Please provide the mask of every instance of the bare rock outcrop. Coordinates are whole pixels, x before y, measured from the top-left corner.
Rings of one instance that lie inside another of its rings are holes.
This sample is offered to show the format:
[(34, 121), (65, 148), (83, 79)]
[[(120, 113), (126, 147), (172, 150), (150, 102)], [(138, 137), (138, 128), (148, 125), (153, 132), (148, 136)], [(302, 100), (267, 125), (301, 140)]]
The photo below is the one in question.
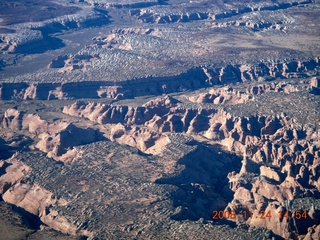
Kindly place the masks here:
[(101, 124), (113, 123), (136, 124), (141, 124), (153, 118), (157, 114), (163, 115), (167, 113), (172, 105), (173, 104), (169, 97), (165, 97), (151, 101), (144, 106), (135, 107), (125, 106), (116, 106), (103, 104), (93, 103), (86, 103), (78, 101), (71, 105), (63, 107), (63, 112), (70, 115), (74, 116), (83, 117), (87, 118), (94, 122), (97, 122)]
[(189, 97), (189, 100), (193, 102), (200, 103), (207, 103), (222, 104), (220, 105), (227, 104), (237, 104), (246, 102), (250, 100), (251, 98), (249, 95), (243, 92), (237, 91), (229, 87), (223, 87), (225, 88), (212, 89), (207, 93), (200, 94), (196, 96)]
[(170, 141), (168, 137), (164, 135), (146, 128), (140, 127), (126, 127), (119, 123), (116, 125), (111, 127), (110, 139), (117, 142), (121, 144), (125, 144), (136, 148), (146, 153), (159, 154)]
[(7, 186), (6, 188), (2, 188), (1, 195), (4, 201), (15, 205), (22, 208), (31, 213), (39, 217), (42, 222), (55, 229), (64, 233), (75, 235), (84, 235), (88, 237), (93, 234), (88, 231), (80, 230), (72, 224), (64, 217), (52, 208), (67, 205), (67, 201), (62, 198), (58, 198), (51, 192), (35, 183), (30, 183), (26, 181), (32, 170), (32, 169), (14, 156), (6, 161), (1, 161), (2, 164), (6, 166), (4, 174), (0, 175), (0, 186)]
[(118, 29), (114, 29), (111, 31), (112, 33), (121, 34), (139, 34), (143, 35), (160, 36), (161, 34), (161, 29), (157, 28), (120, 28)]
[[(266, 63), (262, 62), (257, 65), (229, 64), (223, 67), (211, 68), (213, 67), (195, 67), (174, 76), (159, 77), (149, 76), (131, 79), (121, 79), (117, 81), (108, 81), (94, 80), (78, 81), (62, 82), (58, 81), (53, 83), (44, 81), (39, 83), (27, 83), (23, 81), (18, 83), (12, 83), (4, 82), (0, 84), (0, 98), (4, 100), (17, 99), (21, 100), (40, 99), (40, 100), (86, 98), (112, 98), (116, 99), (129, 98), (136, 96), (165, 94), (188, 89), (192, 90), (217, 85), (241, 82), (260, 81), (270, 80), (278, 78), (288, 79), (294, 77), (307, 77), (310, 72), (316, 70), (320, 63), (318, 56), (304, 61), (290, 61), (281, 63), (271, 62)], [(102, 53), (98, 51), (94, 51), (90, 53), (83, 51), (73, 55), (61, 56), (54, 60), (50, 65), (60, 67), (59, 71), (69, 71), (77, 70), (86, 71), (92, 68), (94, 62), (96, 66), (101, 63)], [(297, 91), (296, 87), (283, 83), (272, 83), (249, 88), (247, 94), (260, 94), (264, 92), (293, 92)], [(220, 97), (215, 98), (217, 102), (224, 101)], [(132, 85), (139, 85), (139, 88), (133, 88)], [(225, 92), (223, 95), (229, 95)], [(245, 99), (248, 98), (242, 94)]]
[(160, 5), (165, 1), (159, 0), (160, 1), (151, 0), (147, 0), (141, 1), (141, 0), (121, 1), (114, 1), (116, 0), (109, 1), (105, 1), (83, 0), (76, 0), (80, 2), (85, 2), (89, 4), (94, 6), (98, 6), (104, 8), (117, 8), (115, 9), (127, 8), (131, 9), (132, 8), (143, 8), (156, 5)]
[(174, 105), (175, 100), (167, 96), (162, 98), (158, 98), (150, 101), (140, 107), (116, 106), (102, 104), (77, 102), (71, 105), (64, 107), (63, 112), (70, 115), (87, 118), (94, 122), (109, 125), (110, 130), (110, 134), (109, 138), (118, 142), (121, 143), (136, 147), (142, 151), (146, 152), (159, 153), (161, 150), (169, 141), (166, 136), (165, 136), (160, 133), (149, 128), (130, 126), (131, 125), (140, 125), (157, 116), (157, 114), (164, 115), (169, 112), (170, 108)]
[[(233, 199), (227, 206), (226, 210), (249, 211), (255, 216), (260, 216), (262, 210), (276, 216), (282, 208), (287, 209), (285, 203), (299, 197), (306, 196), (319, 197), (319, 181), (320, 177), (318, 169), (320, 159), (318, 137), (312, 129), (301, 129), (294, 127), (294, 120), (284, 115), (272, 116), (261, 116), (239, 117), (231, 115), (223, 110), (211, 109), (193, 109), (184, 108), (179, 103), (173, 104), (164, 99), (159, 99), (155, 101), (151, 101), (142, 107), (128, 109), (120, 118), (115, 114), (117, 107), (105, 106), (94, 104), (81, 104), (77, 103), (64, 108), (64, 113), (71, 113), (76, 116), (88, 117), (95, 121), (99, 122), (99, 116), (105, 116), (105, 122), (115, 121), (120, 122), (113, 131), (113, 136), (121, 142), (128, 144), (131, 139), (135, 146), (143, 150), (149, 146), (139, 143), (130, 136), (137, 136), (137, 129), (147, 139), (152, 139), (152, 131), (160, 133), (181, 132), (188, 134), (200, 134), (211, 140), (217, 141), (228, 150), (244, 156), (240, 172), (229, 174), (230, 188), (234, 193)], [(292, 221), (286, 219), (271, 219), (267, 218), (261, 219), (252, 218), (245, 219), (245, 223), (252, 227), (265, 227), (272, 230), (277, 234), (284, 237), (297, 236), (301, 233), (301, 228), (292, 226)], [(265, 86), (266, 91), (273, 91), (279, 86), (284, 86), (282, 84)], [(133, 124), (144, 125), (144, 128), (128, 128), (124, 126)], [(159, 109), (154, 113), (152, 109)], [(312, 228), (312, 223), (307, 222)]]
[(75, 149), (71, 149), (75, 146), (83, 145), (89, 143), (94, 142), (97, 138), (96, 131), (90, 128), (86, 129), (82, 129), (77, 127), (71, 123), (66, 126), (58, 132), (54, 132), (48, 133), (49, 132), (44, 132), (38, 135), (40, 139), (36, 146), (40, 150), (44, 152), (48, 153), (47, 156), (59, 160), (63, 160), (64, 162), (68, 162), (73, 159), (77, 155), (77, 151)]
[(283, 82), (276, 83), (262, 84), (255, 86), (254, 86), (247, 88), (247, 93), (255, 95), (260, 95), (264, 93), (271, 92), (282, 92), (287, 93), (300, 91), (296, 87), (283, 81)]
[(285, 27), (286, 21), (280, 21), (282, 20), (272, 22), (256, 19), (238, 19), (240, 20), (236, 20), (219, 22), (208, 23), (208, 25), (212, 26), (212, 28), (221, 28), (234, 26), (235, 27), (246, 27), (255, 30), (261, 30), (270, 29), (283, 31), (287, 29), (286, 25)]
[(57, 160), (61, 160), (67, 162), (71, 161), (77, 154), (73, 147), (93, 142), (97, 140), (98, 136), (95, 130), (91, 128), (83, 129), (75, 126), (74, 124), (65, 122), (55, 122), (50, 124), (40, 118), (40, 116), (32, 114), (26, 114), (14, 109), (8, 109), (4, 114), (2, 121), (2, 128), (7, 128), (16, 131), (25, 131), (35, 135), (39, 140), (35, 147), (42, 151), (48, 153), (48, 157), (51, 157)]
[[(8, 202), (22, 214), (36, 220), (37, 230), (52, 228), (84, 239), (218, 239), (222, 236), (226, 239), (320, 239), (320, 163), (319, 96), (320, 92), (319, 21), (319, 0), (271, 0), (263, 1), (199, 0), (195, 1), (175, 0), (120, 0), (22, 1), (0, 2), (2, 13), (0, 21), (0, 94), (0, 201)], [(230, 218), (232, 212), (237, 212), (237, 218)], [(24, 238), (38, 238), (31, 234)], [(218, 219), (212, 216), (218, 211)], [(152, 96), (160, 96), (149, 101)]]
[(200, 103), (213, 103), (217, 105), (222, 105), (231, 104), (231, 105), (244, 103), (249, 101), (254, 100), (254, 95), (259, 95), (270, 92), (282, 92), (286, 93), (297, 92), (300, 90), (297, 87), (284, 81), (276, 83), (274, 82), (255, 85), (248, 87), (243, 91), (236, 90), (231, 87), (215, 88), (210, 89), (207, 93), (202, 93), (195, 96), (192, 96), (188, 98), (191, 102)]
[(0, 35), (1, 40), (0, 45), (0, 51), (1, 51), (6, 54), (7, 53), (13, 53), (20, 50), (21, 48), (25, 48), (25, 46), (32, 45), (36, 43), (42, 42), (44, 38), (41, 32), (41, 31), (33, 29), (33, 30), (29, 29), (25, 29), (22, 31), (17, 32), (19, 33), (15, 33), (7, 35), (3, 34), (2, 36)]
[(318, 239), (320, 238), (320, 225), (315, 225), (312, 227), (308, 228), (308, 232), (303, 240), (307, 240)]
[(310, 80), (310, 84), (311, 90), (310, 92), (316, 95), (320, 95), (320, 79), (316, 77), (314, 77)]
[(69, 54), (71, 55), (60, 56), (59, 55), (57, 59), (52, 60), (50, 64), (47, 66), (50, 68), (60, 68), (58, 72), (64, 73), (69, 72), (75, 70), (79, 70), (86, 71), (88, 67), (89, 69), (97, 60), (98, 62), (100, 58), (99, 54), (92, 54), (94, 55), (86, 54), (77, 54), (73, 55)]
[[(222, 19), (226, 19), (246, 13), (253, 12), (260, 12), (265, 11), (285, 9), (299, 5), (303, 5), (311, 2), (309, 1), (305, 1), (301, 2), (297, 1), (296, 2), (272, 3), (268, 3), (256, 5), (256, 4), (245, 3), (240, 6), (228, 8), (224, 6), (224, 2), (216, 2), (215, 4), (220, 6), (220, 10), (216, 9), (216, 6), (205, 6), (208, 8), (201, 7), (196, 3), (192, 3), (195, 5), (189, 10), (179, 11), (175, 11), (171, 9), (166, 9), (165, 7), (159, 11), (159, 10), (151, 7), (143, 9), (134, 9), (129, 11), (132, 16), (136, 16), (141, 22), (163, 24), (168, 23), (181, 22), (185, 22), (201, 20), (208, 19), (215, 20)], [(253, 23), (247, 22), (245, 24), (255, 29), (259, 27), (270, 27), (271, 23), (257, 22)]]

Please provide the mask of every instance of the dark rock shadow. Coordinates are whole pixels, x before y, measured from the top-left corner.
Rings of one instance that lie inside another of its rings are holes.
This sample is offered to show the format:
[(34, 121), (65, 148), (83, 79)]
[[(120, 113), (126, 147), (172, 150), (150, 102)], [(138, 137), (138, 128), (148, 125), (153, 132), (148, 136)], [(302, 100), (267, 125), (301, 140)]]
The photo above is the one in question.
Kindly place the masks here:
[[(172, 177), (162, 178), (157, 180), (156, 183), (161, 184), (170, 184), (178, 187), (177, 191), (171, 193), (171, 196), (176, 212), (170, 217), (175, 220), (190, 220), (195, 221), (201, 218), (208, 220), (212, 219), (212, 212), (215, 210), (219, 211), (224, 210), (227, 205), (232, 199), (234, 194), (229, 188), (229, 184), (227, 176), (229, 172), (235, 171), (239, 173), (241, 166), (241, 161), (242, 159), (235, 155), (223, 151), (217, 146), (209, 145), (205, 145), (193, 142), (192, 145), (197, 145), (196, 149), (178, 161), (178, 164), (184, 165), (185, 169), (180, 172), (180, 174)], [(225, 221), (218, 221), (221, 223)]]
[(92, 27), (97, 27), (105, 25), (111, 23), (111, 19), (108, 14), (108, 11), (104, 10), (95, 10), (100, 13), (100, 18), (88, 19), (83, 22), (79, 23), (75, 21), (65, 22), (67, 23), (62, 24), (58, 22), (53, 22), (42, 27), (36, 28), (32, 28), (32, 30), (36, 30), (41, 31), (43, 38), (40, 40), (32, 41), (17, 47), (14, 52), (16, 54), (38, 54), (43, 53), (47, 51), (60, 49), (66, 46), (64, 42), (59, 38), (52, 35), (65, 31), (87, 28)]
[(1, 58), (0, 61), (0, 71), (4, 71), (3, 70), (6, 65), (6, 64)]
[[(7, 145), (7, 144), (4, 140), (0, 138), (0, 160), (2, 160), (10, 158), (13, 154), (13, 152), (11, 152), (15, 149), (12, 147)], [(0, 171), (0, 177), (1, 175), (1, 169)]]
[(61, 39), (54, 37), (52, 37), (48, 35), (44, 35), (42, 40), (36, 41), (21, 45), (16, 48), (14, 53), (17, 54), (36, 54), (43, 53), (50, 50), (56, 50), (62, 48), (66, 46)]
[(169, 0), (158, 0), (158, 4), (161, 5), (170, 5), (168, 4)]
[(6, 168), (10, 166), (11, 165), (13, 164), (11, 163), (3, 162), (5, 163), (1, 166), (3, 167), (0, 167), (0, 177), (6, 173)]
[[(20, 151), (30, 151), (29, 146), (34, 143), (34, 140), (29, 137), (24, 136), (20, 135), (18, 135), (16, 136), (8, 142), (7, 143), (4, 139), (0, 138), (0, 160), (5, 160), (11, 158), (14, 154), (15, 152)], [(18, 145), (12, 146), (9, 144), (14, 142), (18, 143)]]
[(42, 223), (39, 217), (35, 215), (28, 212), (22, 208), (14, 205), (10, 205), (12, 206), (12, 210), (17, 213), (22, 217), (22, 220), (24, 224), (25, 225), (29, 228), (31, 229), (38, 230), (40, 229), (40, 226)]

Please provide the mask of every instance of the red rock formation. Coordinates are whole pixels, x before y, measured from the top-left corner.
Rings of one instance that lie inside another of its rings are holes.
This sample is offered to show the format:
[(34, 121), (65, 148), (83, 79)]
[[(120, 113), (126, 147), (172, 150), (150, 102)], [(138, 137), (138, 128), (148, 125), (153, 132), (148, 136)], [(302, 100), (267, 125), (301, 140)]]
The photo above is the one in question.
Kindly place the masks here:
[[(51, 209), (56, 206), (66, 206), (68, 202), (64, 199), (55, 197), (53, 193), (34, 183), (28, 183), (23, 180), (32, 170), (31, 168), (27, 166), (14, 156), (6, 161), (1, 161), (1, 164), (7, 165), (4, 174), (0, 176), (0, 190), (3, 189), (0, 193), (4, 201), (16, 205), (37, 216), (39, 216), (40, 220), (47, 225), (61, 232), (74, 235), (80, 234), (88, 237), (92, 236), (92, 232), (80, 230), (69, 222), (66, 218), (62, 216), (55, 210)], [(1, 189), (1, 185), (6, 187)]]
[[(107, 81), (85, 81), (81, 82), (55, 83), (0, 83), (0, 99), (8, 100), (11, 99), (40, 99), (45, 100), (75, 98), (87, 98), (108, 97), (117, 99), (124, 98), (130, 98), (134, 96), (149, 95), (167, 93), (179, 91), (183, 89), (195, 89), (212, 86), (213, 85), (252, 81), (264, 81), (265, 79), (286, 78), (296, 77), (301, 75), (308, 77), (307, 72), (315, 69), (320, 63), (319, 58), (315, 58), (307, 61), (299, 62), (292, 61), (292, 62), (278, 64), (274, 63), (261, 63), (257, 65), (228, 65), (224, 67), (215, 68), (197, 67), (175, 76), (163, 77), (147, 77), (139, 79), (131, 79), (124, 81), (115, 82)], [(63, 60), (67, 63), (65, 67), (67, 71), (81, 68), (84, 72), (90, 65), (90, 61), (96, 61), (100, 56), (75, 55), (71, 59)], [(269, 91), (280, 91), (289, 92), (296, 91), (295, 87), (285, 83), (276, 84), (272, 83), (255, 87), (248, 89), (249, 93), (258, 94)], [(219, 96), (217, 103), (224, 101)], [(131, 87), (138, 84), (140, 88)]]
[[(235, 193), (233, 199), (227, 206), (226, 210), (250, 211), (257, 217), (263, 209), (274, 215), (279, 213), (279, 209), (285, 208), (285, 202), (301, 196), (312, 196), (317, 197), (320, 189), (319, 158), (319, 145), (313, 143), (320, 141), (316, 133), (310, 130), (294, 129), (293, 120), (286, 116), (268, 117), (261, 116), (241, 117), (234, 116), (222, 110), (213, 110), (200, 109), (196, 110), (184, 109), (177, 105), (167, 104), (165, 98), (149, 103), (140, 108), (129, 108), (125, 110), (125, 114), (119, 114), (121, 107), (111, 106), (104, 106), (96, 104), (81, 104), (77, 103), (64, 108), (64, 112), (79, 116), (84, 116), (101, 123), (118, 121), (123, 124), (142, 124), (146, 127), (143, 134), (147, 140), (152, 139), (152, 131), (161, 132), (184, 132), (188, 134), (200, 134), (209, 139), (216, 140), (230, 151), (244, 155), (241, 172), (229, 174), (230, 187)], [(294, 233), (287, 231), (292, 227), (292, 221), (272, 218), (259, 219), (253, 218), (245, 221), (250, 227), (265, 227), (284, 237), (289, 237)], [(113, 136), (123, 142), (130, 145), (130, 141), (135, 141), (134, 145), (143, 150), (149, 147), (145, 143), (139, 144), (133, 136), (137, 134), (137, 130), (141, 133), (141, 128), (128, 128), (119, 124), (113, 131)], [(300, 232), (299, 228), (295, 228), (294, 232)], [(104, 121), (99, 120), (103, 115)], [(153, 112), (154, 108), (158, 110)]]
[(190, 101), (198, 103), (205, 103), (224, 104), (235, 104), (244, 103), (250, 100), (251, 99), (249, 95), (245, 93), (239, 91), (235, 91), (235, 90), (229, 87), (226, 87), (222, 88), (212, 89), (207, 93), (205, 93), (190, 97), (189, 98)]
[(169, 138), (157, 132), (151, 130), (147, 128), (133, 127), (126, 127), (119, 123), (119, 124), (110, 127), (111, 129), (110, 139), (117, 142), (121, 144), (125, 144), (130, 146), (135, 147), (144, 152), (149, 153), (155, 154), (159, 154), (166, 144), (170, 142)]
[(137, 124), (141, 124), (153, 118), (157, 114), (163, 114), (167, 113), (172, 105), (170, 98), (167, 97), (162, 99), (158, 99), (145, 104), (145, 106), (139, 107), (117, 106), (108, 105), (95, 103), (94, 102), (86, 104), (78, 101), (71, 105), (63, 107), (63, 112), (70, 115), (75, 116), (88, 118), (92, 121), (97, 122), (101, 124), (114, 123)]
[(36, 135), (40, 139), (36, 146), (39, 150), (48, 153), (48, 157), (51, 157), (57, 160), (61, 160), (67, 162), (71, 161), (77, 154), (77, 152), (71, 148), (88, 143), (95, 141), (97, 138), (96, 131), (90, 128), (84, 129), (77, 127), (71, 123), (63, 122), (55, 122), (50, 124), (43, 120), (37, 115), (31, 114), (25, 114), (14, 109), (8, 109), (4, 114), (2, 122), (2, 128), (8, 128), (14, 131), (27, 131)]

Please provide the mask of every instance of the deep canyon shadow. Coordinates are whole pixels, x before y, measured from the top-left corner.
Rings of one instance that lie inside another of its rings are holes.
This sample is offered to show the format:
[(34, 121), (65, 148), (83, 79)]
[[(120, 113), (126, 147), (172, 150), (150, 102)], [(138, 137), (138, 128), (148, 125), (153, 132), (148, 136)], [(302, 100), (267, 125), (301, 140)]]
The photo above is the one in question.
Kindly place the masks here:
[(43, 53), (50, 50), (56, 50), (62, 48), (66, 46), (61, 39), (57, 38), (58, 37), (53, 37), (49, 35), (44, 35), (42, 40), (40, 40), (28, 43), (17, 47), (14, 53), (17, 54), (38, 54)]
[(241, 166), (241, 158), (235, 155), (222, 151), (218, 146), (206, 145), (202, 145), (199, 143), (192, 143), (197, 145), (196, 149), (178, 161), (178, 164), (184, 165), (185, 168), (177, 175), (173, 177), (163, 178), (157, 180), (156, 183), (161, 184), (170, 184), (178, 187), (177, 191), (171, 193), (171, 196), (176, 212), (170, 217), (175, 220), (190, 220), (195, 221), (201, 218), (205, 220), (212, 219), (212, 212), (215, 210), (224, 210), (230, 200), (231, 201), (234, 193), (230, 190), (227, 176), (229, 172), (235, 171), (239, 173)]

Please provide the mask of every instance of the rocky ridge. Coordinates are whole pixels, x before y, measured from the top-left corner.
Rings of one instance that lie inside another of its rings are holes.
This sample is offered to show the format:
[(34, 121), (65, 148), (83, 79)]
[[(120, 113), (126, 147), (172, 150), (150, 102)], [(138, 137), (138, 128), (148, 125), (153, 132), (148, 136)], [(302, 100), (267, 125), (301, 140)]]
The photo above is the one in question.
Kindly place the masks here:
[[(111, 98), (118, 99), (144, 95), (167, 93), (190, 89), (191, 90), (217, 85), (241, 82), (270, 80), (278, 78), (288, 79), (296, 77), (306, 77), (319, 69), (319, 58), (315, 58), (307, 61), (294, 61), (287, 63), (261, 63), (255, 66), (245, 65), (230, 65), (220, 68), (195, 68), (177, 76), (165, 77), (151, 77), (124, 81), (116, 83), (111, 81), (92, 81), (61, 83), (28, 83), (24, 82), (18, 83), (0, 83), (0, 98), (4, 100), (15, 99), (21, 99), (25, 100), (32, 99), (49, 100), (54, 99), (87, 98)], [(76, 65), (69, 65), (69, 60), (63, 58), (59, 58), (51, 65), (59, 66), (63, 66), (68, 69), (79, 68), (78, 62)], [(83, 56), (77, 56), (77, 59), (84, 59), (80, 61), (88, 61), (99, 58), (99, 56)], [(140, 88), (131, 88), (135, 84), (139, 84)], [(78, 61), (73, 58), (73, 62)], [(82, 64), (83, 68), (87, 65)]]
[[(126, 125), (141, 124), (153, 131), (163, 133), (178, 132), (185, 133), (192, 136), (201, 135), (210, 141), (217, 142), (229, 151), (237, 153), (243, 157), (242, 166), (239, 172), (231, 172), (228, 176), (231, 190), (235, 192), (233, 200), (228, 204), (226, 210), (249, 211), (257, 216), (261, 210), (270, 211), (274, 216), (285, 207), (285, 202), (304, 196), (319, 198), (320, 179), (319, 170), (320, 147), (318, 137), (319, 131), (309, 128), (296, 128), (293, 119), (283, 115), (275, 117), (261, 116), (240, 117), (231, 115), (223, 110), (209, 109), (201, 109), (195, 110), (180, 108), (179, 104), (172, 106), (161, 114), (161, 108), (152, 115), (149, 109), (140, 107), (128, 109), (124, 107), (114, 106), (105, 106), (77, 103), (65, 107), (63, 111), (74, 116), (85, 117), (102, 124), (113, 122), (120, 122)], [(280, 222), (276, 220), (268, 221), (268, 219), (262, 220), (250, 219), (245, 223), (252, 227), (265, 227), (272, 230), (277, 234), (285, 238), (306, 233), (305, 225), (288, 230), (293, 222), (288, 220)], [(309, 227), (316, 223), (317, 218), (314, 217), (308, 220)]]
[(84, 2), (94, 6), (98, 6), (104, 8), (114, 8), (118, 9), (125, 8), (143, 8), (151, 6), (164, 4), (167, 1), (165, 0), (156, 0), (158, 1), (152, 0), (148, 0), (144, 1), (138, 0), (122, 1), (118, 1), (94, 0), (84, 0)]
[(1, 118), (1, 127), (4, 129), (9, 129), (16, 132), (19, 131), (26, 131), (37, 137), (38, 143), (34, 146), (38, 149), (46, 153), (48, 157), (50, 157), (60, 161), (69, 162), (79, 153), (72, 147), (96, 141), (99, 137), (98, 133), (92, 128), (83, 129), (75, 126), (74, 124), (66, 122), (55, 122), (51, 124), (43, 120), (38, 116), (33, 114), (26, 114), (13, 109), (8, 109)]
[(213, 103), (218, 105), (233, 104), (239, 104), (244, 103), (251, 100), (254, 100), (254, 95), (260, 95), (269, 92), (285, 92), (283, 93), (297, 92), (299, 91), (297, 87), (293, 85), (283, 82), (276, 83), (272, 82), (274, 83), (269, 83), (257, 85), (249, 87), (243, 91), (235, 90), (231, 87), (215, 88), (208, 91), (208, 92), (188, 97), (191, 102), (200, 103)]
[[(130, 195), (144, 206), (154, 206), (147, 203), (155, 201), (154, 195), (144, 196), (145, 192), (140, 190), (140, 183), (150, 182), (150, 188), (143, 188), (159, 197), (169, 195), (171, 200), (159, 201), (166, 205), (158, 208), (171, 210), (159, 213), (163, 218), (170, 218), (170, 226), (175, 230), (175, 221), (187, 221), (191, 227), (200, 219), (211, 221), (213, 209), (251, 213), (255, 216), (260, 216), (262, 210), (271, 213), (272, 219), (267, 218), (227, 219), (229, 221), (235, 221), (238, 226), (248, 227), (253, 229), (263, 227), (284, 238), (308, 237), (317, 234), (318, 217), (319, 212), (317, 202), (311, 203), (306, 202), (305, 198), (319, 199), (319, 160), (320, 156), (319, 131), (316, 126), (299, 124), (296, 119), (283, 113), (272, 116), (255, 115), (241, 116), (224, 109), (230, 102), (224, 105), (205, 103), (188, 103), (187, 97), (183, 95), (177, 98), (166, 96), (156, 98), (137, 106), (117, 104), (108, 104), (80, 101), (63, 107), (62, 112), (80, 119), (85, 118), (97, 124), (96, 128), (115, 143), (96, 137), (93, 129), (82, 129), (70, 123), (56, 121), (50, 123), (33, 114), (29, 114), (13, 109), (7, 109), (2, 117), (2, 131), (18, 132), (34, 139), (36, 148), (59, 161), (53, 161), (36, 151), (26, 156), (26, 152), (19, 153), (6, 160), (1, 160), (1, 188), (3, 199), (27, 210), (40, 217), (41, 221), (49, 226), (66, 233), (102, 238), (111, 238), (115, 232), (124, 232), (114, 225), (115, 217), (104, 218), (113, 208), (114, 216), (119, 217), (121, 210), (136, 216), (129, 204), (115, 204), (109, 192), (111, 184), (120, 184), (121, 188), (115, 187), (112, 193), (119, 197), (119, 191), (130, 189)], [(247, 86), (234, 86), (232, 91), (237, 92), (244, 89), (254, 97), (283, 92), (288, 95), (298, 93), (306, 86), (282, 81)], [(135, 175), (136, 181), (129, 180), (119, 183), (109, 182), (108, 192), (100, 192), (92, 186), (105, 186), (105, 183), (90, 182), (95, 179), (109, 179), (109, 173), (120, 174), (124, 171), (136, 174), (137, 160), (144, 171), (145, 181)], [(296, 211), (307, 211), (307, 218), (300, 221), (292, 218), (281, 219), (276, 217), (279, 211), (288, 211), (292, 214)], [(119, 226), (130, 230), (127, 236), (138, 236), (144, 222), (136, 223), (127, 222)], [(83, 203), (92, 200), (109, 207), (103, 208), (98, 204), (99, 211), (87, 206), (85, 216), (94, 216), (94, 222), (86, 217), (78, 219), (82, 215)], [(62, 176), (83, 176), (73, 181), (83, 184), (79, 195), (79, 185), (71, 186), (67, 177), (61, 186)], [(38, 205), (31, 204), (30, 199), (34, 198), (35, 189), (39, 189), (37, 196), (42, 196)], [(133, 154), (135, 159), (129, 167), (125, 156)], [(225, 93), (226, 88), (216, 88), (208, 91)], [(105, 219), (111, 224), (108, 232), (102, 230), (106, 225)], [(148, 224), (148, 229), (158, 228), (158, 223)], [(299, 208), (293, 206), (300, 198), (303, 203)], [(103, 198), (89, 200), (89, 196), (101, 196)], [(53, 178), (52, 182), (42, 181), (49, 176)], [(310, 85), (315, 86), (317, 82), (312, 78)], [(62, 189), (54, 189), (58, 181)], [(249, 103), (231, 103), (235, 106)], [(94, 166), (94, 170), (88, 171), (88, 166)], [(43, 173), (43, 165), (49, 169)], [(97, 154), (102, 158), (98, 162)], [(101, 200), (110, 201), (102, 204)], [(80, 181), (90, 181), (88, 184)]]
[(172, 8), (166, 8), (164, 7), (160, 9), (149, 8), (136, 10), (130, 10), (130, 15), (135, 16), (142, 22), (147, 23), (154, 23), (161, 24), (179, 22), (186, 22), (200, 20), (215, 20), (228, 18), (243, 14), (252, 12), (271, 11), (286, 9), (292, 7), (299, 6), (312, 3), (312, 1), (290, 1), (286, 2), (273, 4), (270, 1), (263, 5), (256, 4), (256, 5), (250, 3), (248, 4), (241, 4), (245, 6), (233, 6), (227, 7), (220, 3), (222, 7), (224, 11), (223, 13), (221, 8), (218, 8), (214, 5), (207, 4), (209, 8), (203, 9), (203, 7), (198, 5), (193, 8), (190, 7), (182, 12), (180, 9), (182, 8), (177, 8), (176, 12), (172, 11)]
[[(58, 17), (41, 22), (27, 23), (20, 23), (12, 26), (13, 29), (17, 29), (15, 33), (7, 34), (0, 34), (0, 51), (2, 54), (15, 53), (30, 53), (39, 51), (43, 52), (47, 50), (55, 49), (64, 45), (59, 39), (52, 36), (51, 35), (58, 32), (75, 29), (82, 28), (89, 26), (100, 26), (109, 23), (109, 19), (108, 15), (95, 11), (90, 8), (83, 8), (73, 14)], [(23, 31), (19, 30), (23, 27)]]
[[(244, 1), (132, 0), (109, 1), (103, 0), (45, 1), (13, 1), (0, 3), (0, 182), (0, 199), (12, 204), (37, 227), (33, 231), (42, 235), (41, 229), (51, 228), (83, 238), (96, 239), (218, 239), (222, 236), (227, 239), (320, 239), (319, 162), (320, 155), (319, 130), (320, 87), (319, 48), (319, 1)], [(224, 217), (215, 218), (215, 211), (227, 213)], [(229, 216), (234, 210), (237, 214), (236, 219)]]
[[(183, 227), (185, 239), (200, 239), (194, 234), (201, 232), (201, 237), (217, 237), (224, 232), (230, 237), (240, 235), (243, 239), (250, 238), (262, 239), (262, 236), (273, 237), (272, 232), (261, 229), (254, 230), (250, 233), (243, 229), (235, 230), (227, 226), (221, 227), (207, 223), (203, 220), (195, 222), (186, 220), (177, 224), (176, 220), (170, 219), (170, 215), (174, 213), (177, 219), (184, 218), (185, 213), (197, 211), (193, 214), (204, 214), (208, 211), (201, 201), (196, 205), (192, 207), (193, 190), (203, 191), (204, 185), (185, 186), (173, 179), (165, 178), (156, 184), (153, 179), (157, 179), (164, 174), (172, 175), (176, 171), (180, 173), (181, 169), (174, 167), (175, 159), (170, 159), (166, 164), (155, 157), (139, 155), (133, 148), (128, 148), (112, 143), (103, 141), (80, 147), (82, 156), (68, 165), (62, 165), (36, 152), (27, 154), (17, 154), (5, 161), (6, 173), (1, 175), (1, 179), (11, 183), (10, 175), (12, 168), (10, 164), (16, 162), (20, 166), (29, 165), (33, 173), (24, 172), (21, 178), (3, 193), (8, 201), (22, 206), (36, 193), (39, 200), (38, 205), (29, 206), (29, 210), (39, 214), (42, 221), (47, 225), (66, 233), (85, 236), (89, 239), (116, 239), (123, 236), (128, 238), (150, 236), (157, 238), (182, 236), (176, 230)], [(183, 207), (179, 207), (175, 210), (172, 206), (172, 197), (176, 196), (175, 191), (185, 192), (188, 197), (189, 204), (185, 203)], [(213, 208), (214, 201), (207, 194), (200, 198)], [(124, 156), (130, 152), (131, 162), (124, 160)], [(147, 218), (142, 218), (146, 214), (155, 220), (150, 222)], [(11, 192), (20, 192), (19, 198)], [(173, 168), (168, 166), (169, 161), (173, 164)], [(144, 211), (136, 211), (137, 206)], [(52, 181), (43, 181), (49, 177)], [(173, 181), (172, 184), (166, 184), (167, 181)], [(164, 224), (161, 219), (168, 219)], [(166, 233), (162, 232), (163, 228), (167, 229)], [(153, 167), (161, 168), (160, 172)], [(95, 149), (95, 155), (90, 151)], [(197, 227), (200, 223), (202, 230)], [(126, 171), (126, 176), (121, 175)], [(43, 187), (38, 187), (39, 182)], [(60, 188), (55, 188), (58, 183)], [(106, 153), (110, 154), (106, 159)], [(134, 171), (137, 167), (140, 171)], [(39, 213), (38, 209), (44, 209)]]

